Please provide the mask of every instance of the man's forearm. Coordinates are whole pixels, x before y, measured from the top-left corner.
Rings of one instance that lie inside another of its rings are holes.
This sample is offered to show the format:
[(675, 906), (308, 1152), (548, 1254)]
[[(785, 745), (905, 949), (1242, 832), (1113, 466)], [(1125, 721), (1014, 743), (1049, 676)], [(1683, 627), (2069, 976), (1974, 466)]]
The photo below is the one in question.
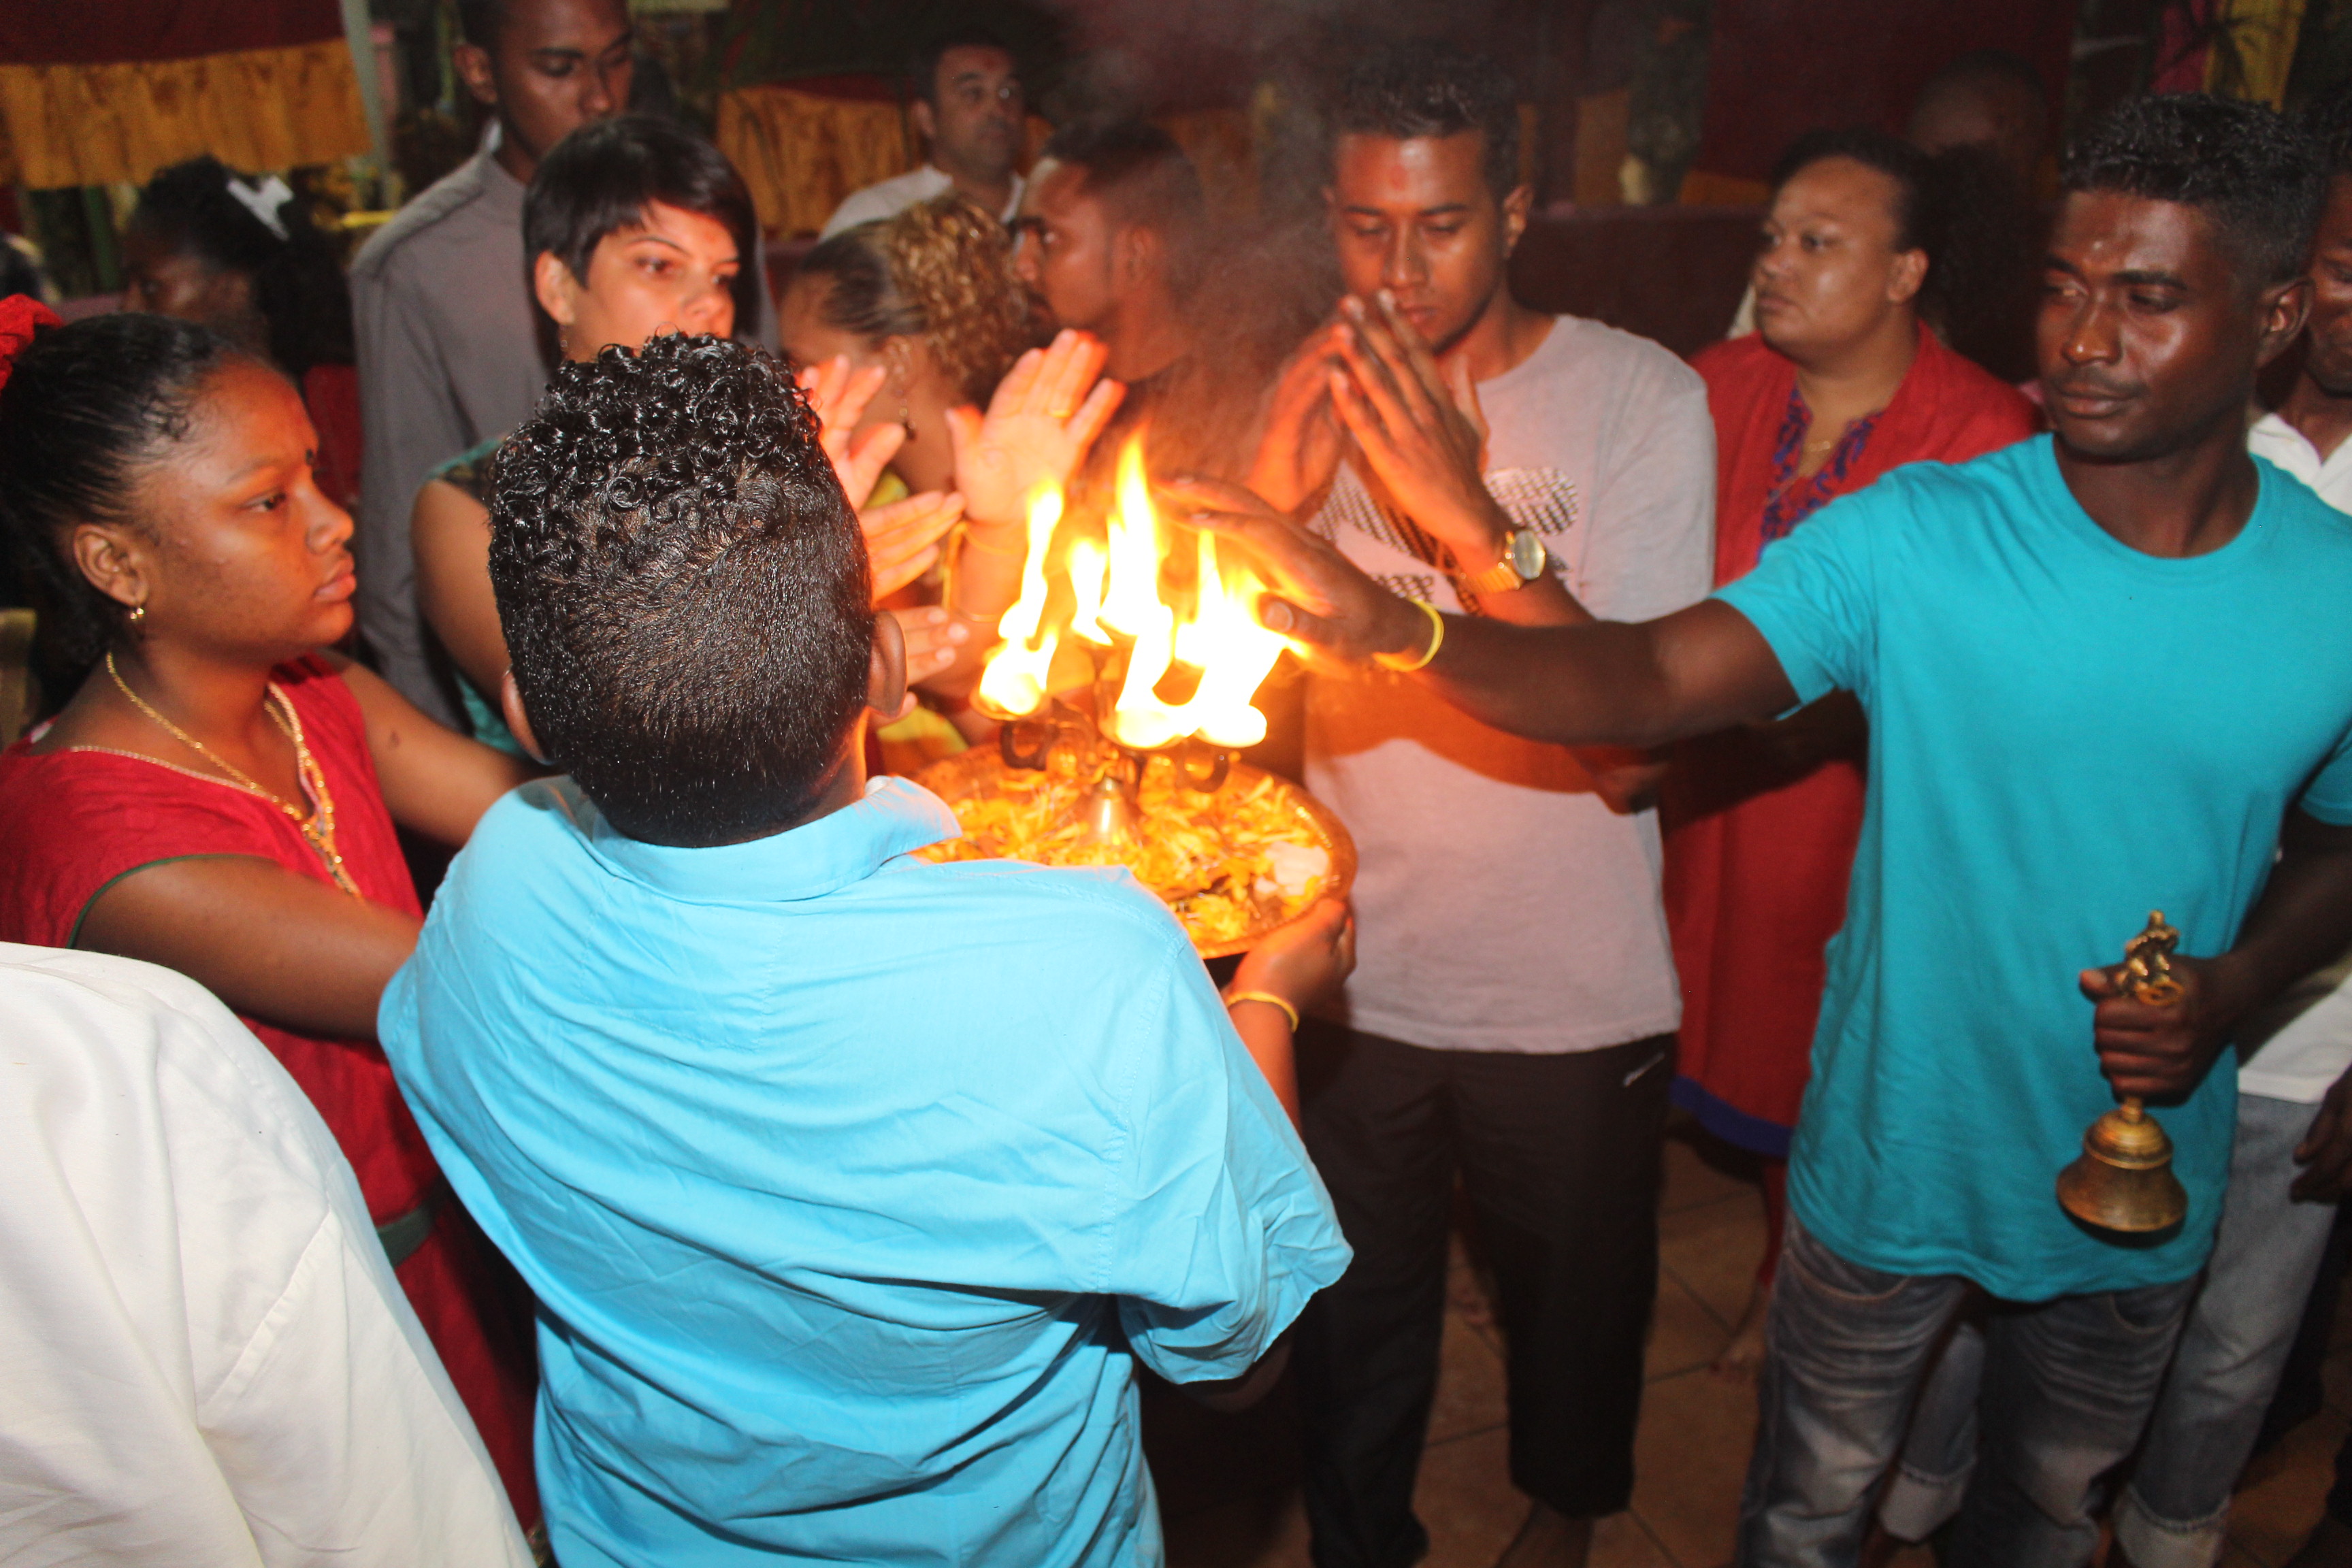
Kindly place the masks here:
[(1483, 617), (1447, 617), (1444, 645), (1420, 676), (1447, 700), (1486, 724), (1530, 738), (1569, 744), (1646, 748), (1780, 710), (1792, 703), (1795, 694), (1760, 637), (1738, 612), (1707, 602), (1661, 620), (1636, 624), (1594, 621), (1580, 625), (1531, 627), (1503, 625)]
[(2264, 1005), (2305, 975), (2336, 960), (2352, 943), (2352, 827), (2324, 824), (2297, 809), (2290, 811), (2281, 836), (2281, 857), (2232, 948), (2215, 961), (2226, 989), (2225, 1013), (2233, 1024)]

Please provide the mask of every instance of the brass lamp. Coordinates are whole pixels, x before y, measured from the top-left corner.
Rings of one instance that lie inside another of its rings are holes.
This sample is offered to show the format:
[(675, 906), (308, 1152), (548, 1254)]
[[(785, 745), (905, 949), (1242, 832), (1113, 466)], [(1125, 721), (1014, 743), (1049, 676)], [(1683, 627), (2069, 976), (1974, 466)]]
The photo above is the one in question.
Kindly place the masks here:
[[(2068, 1213), (2092, 1228), (2129, 1235), (2160, 1232), (2180, 1224), (2187, 1213), (2186, 1191), (2171, 1170), (2172, 1144), (2160, 1125), (2146, 1112), (2138, 1097), (2126, 1097), (2117, 1107), (2102, 1115), (2084, 1134), (2084, 1153), (2063, 1170), (2057, 1180), (2058, 1199)], [(2170, 974), (2169, 956), (2179, 944), (2179, 933), (2154, 910), (2146, 928), (2127, 943), (2122, 980), (2137, 1001), (2162, 1007), (2179, 1002), (2184, 989)]]

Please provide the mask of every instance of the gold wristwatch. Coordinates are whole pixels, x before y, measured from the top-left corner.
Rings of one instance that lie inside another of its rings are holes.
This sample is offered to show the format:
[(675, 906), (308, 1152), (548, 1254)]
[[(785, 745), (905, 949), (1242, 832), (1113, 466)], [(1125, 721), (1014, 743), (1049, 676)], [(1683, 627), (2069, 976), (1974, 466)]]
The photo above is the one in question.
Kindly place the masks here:
[(1463, 574), (1454, 578), (1457, 587), (1468, 589), (1473, 595), (1486, 595), (1518, 589), (1542, 574), (1549, 562), (1549, 553), (1539, 535), (1533, 529), (1515, 528), (1506, 534), (1502, 559), (1496, 565), (1475, 574)]

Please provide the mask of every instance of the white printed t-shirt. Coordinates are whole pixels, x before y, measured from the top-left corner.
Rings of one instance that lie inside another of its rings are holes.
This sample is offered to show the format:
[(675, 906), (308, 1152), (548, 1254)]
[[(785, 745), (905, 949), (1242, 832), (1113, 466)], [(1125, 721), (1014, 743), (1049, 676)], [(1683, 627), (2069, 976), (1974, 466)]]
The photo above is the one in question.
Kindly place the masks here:
[[(1309, 682), (1305, 782), (1345, 821), (1358, 846), (1358, 966), (1328, 1016), (1355, 1028), (1429, 1048), (1556, 1054), (1606, 1047), (1675, 1029), (1681, 1007), (1659, 888), (1661, 847), (1654, 811), (1622, 816), (1605, 805), (1570, 749), (1507, 735), (1468, 718), (1408, 678), (1377, 670)], [(1486, 486), (1517, 524), (1538, 531), (1571, 593), (1599, 617), (1646, 621), (1697, 602), (1711, 586), (1716, 469), (1713, 426), (1701, 378), (1660, 345), (1593, 321), (1563, 315), (1528, 360), (1477, 387), (1489, 434)], [(1422, 561), (1352, 468), (1343, 467), (1314, 523), (1353, 561), (1393, 590), (1452, 613), (1463, 608), (1447, 578)]]
[[(2239, 1030), (2240, 1091), (2295, 1103), (2316, 1104), (2352, 1062), (2352, 952), (2294, 984)], [(2266, 414), (2250, 428), (2248, 448), (2307, 485), (2332, 507), (2352, 514), (2352, 439), (2343, 442), (2323, 460), (2307, 438), (2276, 414)]]

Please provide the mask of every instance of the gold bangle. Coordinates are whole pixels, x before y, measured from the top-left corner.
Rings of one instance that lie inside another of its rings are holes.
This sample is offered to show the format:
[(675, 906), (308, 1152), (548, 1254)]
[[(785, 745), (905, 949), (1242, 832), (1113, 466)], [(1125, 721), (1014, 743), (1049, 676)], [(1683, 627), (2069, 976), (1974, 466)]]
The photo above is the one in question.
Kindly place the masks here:
[(1375, 654), (1374, 662), (1384, 668), (1402, 673), (1408, 673), (1423, 668), (1435, 658), (1443, 645), (1445, 635), (1444, 618), (1434, 606), (1424, 600), (1408, 600), (1427, 616), (1432, 627), (1431, 637), (1426, 648), (1416, 657), (1401, 654)]
[(1223, 999), (1229, 1007), (1243, 1002), (1259, 1002), (1276, 1006), (1285, 1015), (1294, 1034), (1299, 1029), (1301, 1021), (1299, 1013), (1290, 1003), (1274, 994), (1259, 991), (1238, 991), (1226, 994)]
[(978, 537), (972, 524), (966, 523), (959, 525), (963, 529), (962, 541), (965, 546), (993, 555), (1017, 557), (1025, 554), (1026, 544), (1025, 532), (1020, 543), (1011, 546), (992, 545), (982, 541)]

